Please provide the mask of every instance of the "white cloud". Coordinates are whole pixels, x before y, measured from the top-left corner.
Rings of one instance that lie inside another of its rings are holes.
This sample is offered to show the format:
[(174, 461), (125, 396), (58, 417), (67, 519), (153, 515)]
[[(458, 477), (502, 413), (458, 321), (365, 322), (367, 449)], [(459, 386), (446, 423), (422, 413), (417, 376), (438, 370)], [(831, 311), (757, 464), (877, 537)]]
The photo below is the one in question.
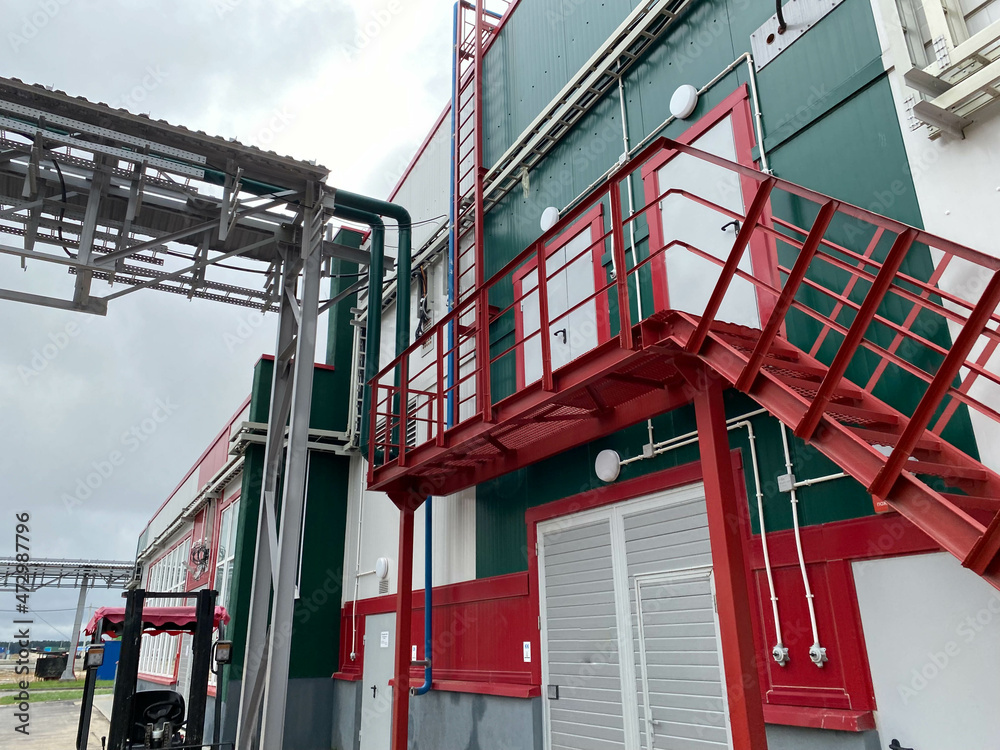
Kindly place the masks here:
[[(141, 3), (104, 0), (53, 0), (59, 7), (24, 45), (0, 37), (0, 74), (46, 85), (94, 100), (119, 103), (174, 123), (241, 140), (299, 158), (314, 159), (331, 169), (331, 185), (384, 197), (391, 188), (380, 169), (415, 151), (450, 96), (451, 3), (440, 0), (284, 0), (161, 0)], [(269, 314), (244, 342), (227, 352), (225, 337), (244, 319), (247, 310), (150, 291), (113, 301), (105, 319), (0, 301), (0, 556), (13, 550), (13, 513), (27, 509), (33, 513), (32, 554), (37, 557), (131, 559), (142, 527), (250, 391), (253, 362), (273, 350), (275, 316)], [(68, 513), (61, 497), (121, 443), (121, 434), (146, 417), (156, 398), (171, 398), (179, 409), (97, 489), (84, 505)], [(72, 280), (64, 271), (32, 263), (24, 274), (14, 259), (0, 258), (1, 284), (66, 296)], [(66, 610), (44, 616), (64, 633), (70, 630), (77, 593), (63, 590), (38, 594), (35, 607)], [(19, 34), (42, 5), (36, 0), (6, 0), (5, 27)], [(92, 604), (119, 603), (117, 591), (91, 595)], [(0, 593), (0, 641), (7, 636), (6, 598)], [(76, 326), (76, 333), (59, 348), (67, 326)], [(37, 637), (47, 637), (46, 625), (38, 623)]]

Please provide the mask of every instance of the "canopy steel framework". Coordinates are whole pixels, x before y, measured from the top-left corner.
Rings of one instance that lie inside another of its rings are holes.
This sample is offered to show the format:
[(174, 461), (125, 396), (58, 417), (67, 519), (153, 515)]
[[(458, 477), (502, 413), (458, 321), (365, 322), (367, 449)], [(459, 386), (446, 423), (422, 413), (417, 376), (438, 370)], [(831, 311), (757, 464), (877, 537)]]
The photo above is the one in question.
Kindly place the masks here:
[[(66, 295), (53, 296), (46, 287), (0, 288), (0, 299), (105, 316), (110, 302), (141, 289), (152, 289), (278, 313), (274, 374), (269, 415), (271, 424), (288, 424), (287, 440), (282, 429), (268, 431), (238, 731), (239, 747), (249, 747), (256, 739), (259, 718), (261, 746), (282, 748), (291, 637), (280, 626), (270, 630), (267, 624), (291, 622), (306, 480), (313, 365), (319, 313), (336, 300), (320, 301), (320, 283), (328, 258), (340, 257), (365, 266), (378, 258), (371, 272), (382, 278), (381, 245), (370, 255), (326, 239), (326, 223), (335, 214), (367, 221), (368, 214), (348, 215), (367, 199), (324, 186), (328, 171), (322, 167), (11, 79), (0, 79), (0, 232), (21, 240), (19, 244), (0, 243), (0, 254), (19, 258), (22, 270), (41, 264), (65, 268), (71, 277)], [(279, 476), (285, 480), (279, 530), (276, 504)], [(401, 230), (410, 230), (408, 217), (398, 221)]]
[[(22, 563), (10, 558), (2, 558), (0, 562), (0, 592), (7, 593), (16, 591), (19, 580), (26, 576), (27, 583), (20, 582), (21, 590), (27, 589), (33, 592), (43, 588), (124, 588), (132, 581), (135, 570), (135, 563), (131, 561), (72, 560), (54, 559), (34, 559), (27, 563)], [(20, 566), (27, 566), (27, 573), (17, 571)]]

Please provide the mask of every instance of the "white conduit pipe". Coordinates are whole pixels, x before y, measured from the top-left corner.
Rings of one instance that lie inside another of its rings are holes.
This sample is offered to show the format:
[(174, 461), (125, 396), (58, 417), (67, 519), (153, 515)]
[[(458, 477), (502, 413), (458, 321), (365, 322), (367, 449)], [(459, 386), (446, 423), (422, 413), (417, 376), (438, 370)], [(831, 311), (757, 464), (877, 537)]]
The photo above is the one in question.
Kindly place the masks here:
[[(754, 480), (763, 553), (776, 635), (776, 643), (771, 652), (771, 656), (781, 667), (789, 660), (788, 650), (783, 643), (777, 601), (769, 555), (763, 509), (763, 494), (761, 486), (755, 434), (749, 419), (767, 413), (766, 409), (759, 409), (727, 420), (727, 430), (733, 430), (745, 427), (748, 431), (750, 446), (752, 471)], [(651, 419), (649, 425), (649, 439), (654, 448), (650, 456), (644, 454), (620, 461), (620, 465), (626, 465), (698, 442), (698, 431), (692, 431), (658, 443), (653, 442)]]
[[(798, 514), (798, 501), (794, 479), (790, 491), (790, 498), (792, 510), (794, 533), (800, 569), (808, 605), (814, 643), (809, 650), (810, 660), (818, 667), (822, 668), (827, 659), (826, 649), (820, 643), (818, 629), (815, 613), (814, 596), (808, 579), (802, 546)], [(785, 424), (781, 423), (781, 432), (787, 472), (790, 477), (794, 476), (792, 468), (791, 457)]]
[(742, 420), (728, 427), (730, 430), (746, 427), (748, 433), (758, 512), (759, 525), (765, 569), (772, 609), (776, 638), (776, 642), (771, 651), (771, 656), (778, 665), (783, 667), (789, 660), (789, 650), (783, 643), (778, 607), (778, 601), (773, 580), (766, 535), (763, 498), (759, 473), (755, 435), (751, 422), (747, 420)]
[[(758, 94), (756, 72), (754, 68), (752, 55), (748, 52), (737, 58), (712, 79), (698, 90), (699, 97), (745, 61), (748, 66), (748, 77), (754, 116), (761, 169), (764, 173), (772, 174), (770, 169), (764, 144), (763, 117)], [(665, 128), (673, 122), (676, 118), (671, 115), (635, 146), (627, 150), (627, 156), (632, 157), (650, 142)], [(563, 214), (576, 205), (587, 196), (620, 165), (616, 163), (568, 204), (560, 213)]]
[(359, 587), (359, 580), (361, 576), (360, 569), (362, 538), (363, 509), (365, 492), (362, 488), (359, 495), (358, 516), (358, 523), (355, 576), (352, 618), (352, 640), (350, 657), (352, 661), (356, 661), (357, 610), (357, 606)]

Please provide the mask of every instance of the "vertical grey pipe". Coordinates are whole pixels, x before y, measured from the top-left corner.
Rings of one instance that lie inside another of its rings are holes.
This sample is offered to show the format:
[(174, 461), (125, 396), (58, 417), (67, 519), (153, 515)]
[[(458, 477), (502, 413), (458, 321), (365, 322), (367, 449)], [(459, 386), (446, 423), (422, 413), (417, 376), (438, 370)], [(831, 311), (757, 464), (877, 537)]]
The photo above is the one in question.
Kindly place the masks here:
[(424, 582), (425, 590), (425, 615), (424, 684), (412, 691), (414, 695), (423, 695), (430, 691), (432, 683), (432, 658), (433, 644), (432, 607), (433, 599), (432, 592), (433, 588), (432, 543), (433, 538), (432, 527), (432, 497), (428, 496), (424, 504), (425, 510), (425, 578)]

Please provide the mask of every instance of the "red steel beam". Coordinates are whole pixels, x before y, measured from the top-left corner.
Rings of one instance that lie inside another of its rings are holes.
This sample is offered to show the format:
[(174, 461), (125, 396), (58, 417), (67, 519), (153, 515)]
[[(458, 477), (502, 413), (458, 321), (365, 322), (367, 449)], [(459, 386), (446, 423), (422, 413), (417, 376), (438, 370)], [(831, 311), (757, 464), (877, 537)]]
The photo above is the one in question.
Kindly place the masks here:
[(773, 341), (779, 332), (799, 288), (839, 205), (838, 201), (832, 200), (823, 205), (793, 266), (757, 343), (740, 377), (735, 385), (741, 391), (748, 392)]
[(837, 385), (843, 377), (857, 349), (861, 344), (869, 326), (876, 314), (918, 232), (912, 228), (908, 228), (898, 235), (853, 321), (810, 407), (793, 431), (801, 439), (808, 441), (816, 430)]
[(408, 726), (409, 692), (411, 653), (410, 649), (411, 633), (414, 520), (416, 505), (409, 492), (389, 495), (400, 511), (399, 543), (395, 629), (396, 633), (392, 713), (391, 750), (408, 750)]
[(731, 461), (723, 399), (723, 382), (717, 374), (695, 366), (693, 386), (708, 385), (694, 394), (694, 401), (699, 437), (715, 583), (733, 746), (742, 750), (766, 750), (767, 744), (757, 661), (752, 626), (752, 614), (740, 526), (731, 520), (739, 518), (738, 497)]

